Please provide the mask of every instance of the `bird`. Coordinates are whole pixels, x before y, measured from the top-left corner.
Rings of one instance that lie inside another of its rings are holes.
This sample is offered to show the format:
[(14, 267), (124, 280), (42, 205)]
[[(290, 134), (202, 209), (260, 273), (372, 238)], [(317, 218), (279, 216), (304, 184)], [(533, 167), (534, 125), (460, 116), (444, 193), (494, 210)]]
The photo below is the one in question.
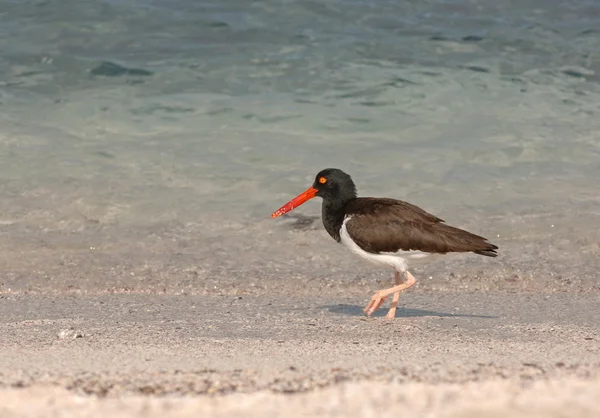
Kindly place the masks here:
[(433, 255), (439, 255), (451, 253), (469, 253), (490, 257), (497, 257), (498, 246), (489, 243), (487, 239), (462, 229), (448, 225), (445, 221), (408, 202), (391, 198), (358, 197), (356, 186), (350, 175), (337, 168), (326, 168), (317, 173), (313, 185), (271, 214), (271, 218), (276, 218), (298, 207), (307, 201), (316, 197), (322, 198), (322, 222), (325, 229), (333, 239), (347, 248), (350, 252), (375, 265), (393, 269), (394, 286), (376, 291), (363, 311), (369, 318), (392, 294), (392, 301), (386, 319), (395, 319), (400, 293), (416, 284), (416, 278), (409, 272), (408, 265), (410, 261), (422, 260)]

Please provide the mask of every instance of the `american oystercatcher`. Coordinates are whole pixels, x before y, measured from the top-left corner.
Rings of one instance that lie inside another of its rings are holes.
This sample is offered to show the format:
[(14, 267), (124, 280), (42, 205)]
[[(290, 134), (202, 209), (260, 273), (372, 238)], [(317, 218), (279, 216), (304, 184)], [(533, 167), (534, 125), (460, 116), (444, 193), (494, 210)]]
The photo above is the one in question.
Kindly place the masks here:
[(388, 320), (394, 318), (400, 294), (415, 284), (417, 279), (408, 271), (408, 261), (420, 259), (436, 254), (468, 252), (495, 258), (498, 247), (490, 243), (484, 238), (461, 229), (445, 224), (443, 220), (410, 203), (389, 198), (357, 197), (356, 187), (351, 177), (340, 169), (328, 168), (318, 173), (312, 186), (277, 210), (270, 217), (275, 218), (288, 212), (317, 196), (322, 198), (322, 219), (324, 227), (331, 237), (359, 256), (377, 265), (394, 269), (395, 286), (376, 292), (364, 310), (367, 316), (371, 316), (385, 301), (389, 295), (393, 295), (391, 306), (386, 316)]

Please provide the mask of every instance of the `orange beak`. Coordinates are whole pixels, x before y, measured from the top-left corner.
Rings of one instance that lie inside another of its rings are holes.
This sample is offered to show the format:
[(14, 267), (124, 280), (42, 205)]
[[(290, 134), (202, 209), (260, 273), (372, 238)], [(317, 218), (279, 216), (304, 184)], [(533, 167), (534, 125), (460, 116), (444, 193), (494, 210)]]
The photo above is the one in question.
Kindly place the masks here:
[(301, 205), (307, 201), (315, 197), (318, 190), (312, 187), (311, 187), (287, 203), (272, 214), (271, 217), (275, 218), (284, 214), (288, 212)]

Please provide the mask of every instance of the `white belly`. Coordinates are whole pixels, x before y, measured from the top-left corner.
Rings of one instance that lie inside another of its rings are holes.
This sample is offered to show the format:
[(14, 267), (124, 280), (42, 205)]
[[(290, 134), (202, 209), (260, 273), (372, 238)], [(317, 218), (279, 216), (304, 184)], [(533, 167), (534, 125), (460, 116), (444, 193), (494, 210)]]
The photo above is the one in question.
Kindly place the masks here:
[(375, 265), (383, 267), (390, 267), (395, 269), (400, 272), (404, 272), (408, 269), (407, 261), (423, 260), (432, 254), (419, 251), (399, 251), (395, 253), (382, 253), (376, 254), (367, 252), (358, 246), (351, 238), (346, 229), (346, 224), (350, 219), (352, 217), (346, 217), (340, 230), (340, 240), (343, 245), (353, 253)]

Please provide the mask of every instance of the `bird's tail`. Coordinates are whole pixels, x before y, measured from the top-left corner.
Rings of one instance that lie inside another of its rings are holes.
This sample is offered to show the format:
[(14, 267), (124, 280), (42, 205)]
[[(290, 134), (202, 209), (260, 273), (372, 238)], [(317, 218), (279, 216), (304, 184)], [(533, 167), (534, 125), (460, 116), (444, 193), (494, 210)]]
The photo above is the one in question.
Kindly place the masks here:
[(490, 257), (497, 257), (498, 255), (496, 251), (499, 248), (495, 245), (491, 244), (489, 244), (489, 248), (487, 249), (473, 251), (474, 253)]

